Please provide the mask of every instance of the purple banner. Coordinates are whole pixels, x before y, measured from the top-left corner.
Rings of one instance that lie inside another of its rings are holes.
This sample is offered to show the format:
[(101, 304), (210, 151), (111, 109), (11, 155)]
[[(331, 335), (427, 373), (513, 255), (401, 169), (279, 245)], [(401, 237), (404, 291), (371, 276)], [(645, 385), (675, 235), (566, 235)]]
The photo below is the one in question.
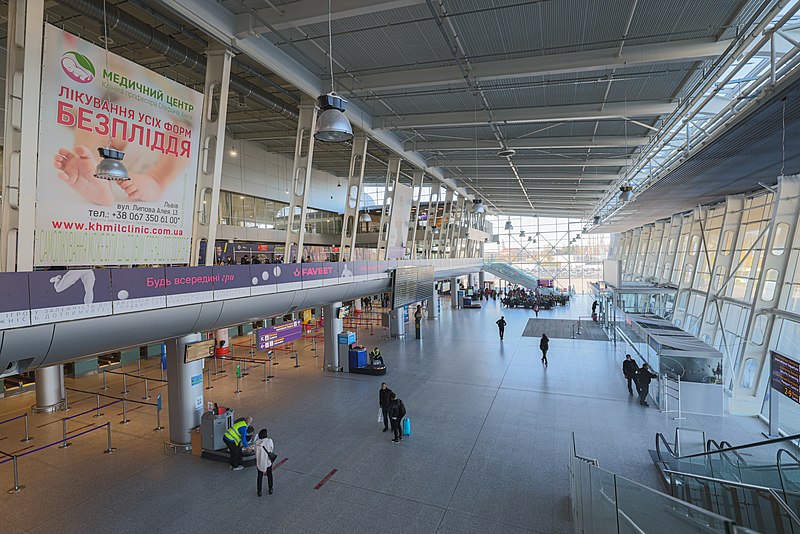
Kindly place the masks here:
[(232, 265), (230, 266), (217, 266), (213, 267), (213, 287), (215, 291), (226, 289), (249, 288), (251, 284), (250, 277), (250, 265)]
[(157, 297), (164, 297), (166, 293), (165, 272), (165, 268), (134, 268), (130, 269), (111, 269), (111, 284), (114, 300), (120, 300), (137, 299)]
[(258, 342), (258, 346), (259, 350), (267, 350), (284, 344), (289, 343), (302, 337), (302, 324), (300, 320), (295, 320), (283, 324), (271, 327), (263, 328), (257, 330)]
[(61, 270), (37, 271), (29, 273), (30, 304), (32, 309), (31, 324), (38, 324), (108, 315), (112, 313), (111, 298), (111, 275), (108, 269), (82, 269), (80, 270)]
[(213, 268), (209, 266), (198, 266), (194, 267), (166, 267), (166, 295), (175, 295), (211, 291), (213, 290)]
[(303, 281), (321, 280), (334, 278), (338, 278), (338, 264), (326, 262), (312, 262), (300, 264), (301, 274)]
[(0, 313), (4, 313), (14, 311), (28, 311), (31, 309), (28, 284), (28, 273), (15, 273), (0, 273)]

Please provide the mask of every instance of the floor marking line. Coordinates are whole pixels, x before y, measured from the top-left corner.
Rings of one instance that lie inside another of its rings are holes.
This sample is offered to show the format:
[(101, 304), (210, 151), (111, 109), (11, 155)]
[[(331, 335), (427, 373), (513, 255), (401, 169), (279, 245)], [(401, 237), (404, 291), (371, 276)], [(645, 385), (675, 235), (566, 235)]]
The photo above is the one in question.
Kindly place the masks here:
[(277, 469), (279, 467), (288, 461), (289, 458), (283, 458), (283, 459), (276, 463), (272, 465), (273, 470)]
[(314, 488), (314, 489), (319, 490), (324, 484), (328, 482), (337, 471), (337, 469), (332, 469)]

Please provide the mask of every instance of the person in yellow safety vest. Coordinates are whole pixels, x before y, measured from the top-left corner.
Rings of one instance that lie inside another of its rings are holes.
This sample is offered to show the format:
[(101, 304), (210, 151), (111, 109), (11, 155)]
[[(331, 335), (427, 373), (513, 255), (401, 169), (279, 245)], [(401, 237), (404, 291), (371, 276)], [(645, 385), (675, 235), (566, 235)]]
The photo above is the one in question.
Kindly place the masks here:
[(237, 471), (243, 469), (241, 462), (243, 454), (243, 448), (250, 446), (247, 440), (247, 430), (253, 420), (251, 416), (235, 421), (231, 427), (227, 430), (223, 436), (223, 440), (228, 448), (230, 455), (230, 464), (232, 469)]

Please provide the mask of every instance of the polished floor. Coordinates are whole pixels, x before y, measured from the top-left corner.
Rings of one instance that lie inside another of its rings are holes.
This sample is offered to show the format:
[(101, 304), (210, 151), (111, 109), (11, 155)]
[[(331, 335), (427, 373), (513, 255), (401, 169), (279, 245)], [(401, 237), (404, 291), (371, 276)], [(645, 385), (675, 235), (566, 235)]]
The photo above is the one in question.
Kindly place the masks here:
[[(479, 310), (451, 310), (447, 299), (442, 300), (442, 318), (424, 322), (424, 339), (389, 339), (381, 327), (359, 331), (363, 344), (382, 348), (388, 369), (384, 378), (322, 372), (321, 344), (316, 359), (307, 342), (297, 369), (284, 353), (274, 370), (275, 378), (265, 385), (257, 369), (243, 379), (243, 392), (236, 395), (232, 372), (211, 376), (214, 389), (205, 391), (207, 400), (234, 407), (238, 415), (253, 415), (255, 428), (268, 427), (281, 465), (275, 469), (275, 494), (256, 497), (254, 468), (233, 472), (224, 464), (164, 451), (165, 432), (154, 432), (155, 408), (137, 404), (128, 408), (129, 424), (121, 425), (120, 405), (72, 418), (67, 429), (71, 436), (111, 421), (114, 454), (106, 454), (106, 429), (76, 437), (68, 449), (53, 447), (19, 459), (20, 480), (27, 488), (15, 495), (0, 493), (0, 532), (82, 533), (267, 531), (272, 532), (547, 533), (571, 532), (567, 463), (573, 431), (581, 454), (597, 458), (602, 467), (661, 490), (649, 453), (656, 432), (674, 433), (675, 421), (653, 408), (642, 408), (628, 394), (621, 373), (622, 348), (602, 341), (551, 339), (548, 368), (541, 365), (537, 339), (520, 335), (534, 312), (522, 309), (502, 309), (492, 301)], [(763, 425), (754, 418), (689, 416), (680, 426), (705, 429), (709, 437), (740, 443), (759, 439)], [(405, 403), (412, 423), (412, 436), (395, 445), (377, 422), (379, 384), (384, 379)], [(10, 453), (59, 440), (63, 413), (31, 418), (31, 443), (20, 443), (20, 420), (0, 426), (0, 449)], [(540, 314), (539, 318), (569, 320), (588, 313), (590, 301), (578, 298), (572, 305)], [(0, 421), (21, 413), (34, 402), (31, 393), (0, 400)], [(74, 394), (70, 415), (95, 407), (95, 396)], [(94, 391), (103, 385), (101, 376), (68, 381), (68, 385)], [(0, 464), (0, 490), (12, 486), (11, 466)], [(495, 322), (502, 313), (508, 322), (504, 341), (500, 342)], [(131, 385), (128, 398), (142, 400), (142, 385)], [(119, 395), (120, 378), (109, 375), (110, 392)]]

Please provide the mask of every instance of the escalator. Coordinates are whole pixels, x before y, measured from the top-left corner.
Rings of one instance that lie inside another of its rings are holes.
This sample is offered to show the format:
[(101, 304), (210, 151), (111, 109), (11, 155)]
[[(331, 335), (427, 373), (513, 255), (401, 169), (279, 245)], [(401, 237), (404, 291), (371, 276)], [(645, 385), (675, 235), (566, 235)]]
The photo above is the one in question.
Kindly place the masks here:
[(485, 271), (490, 273), (497, 277), (530, 290), (535, 290), (538, 286), (538, 278), (532, 276), (518, 269), (507, 263), (499, 262), (485, 262), (483, 267)]

